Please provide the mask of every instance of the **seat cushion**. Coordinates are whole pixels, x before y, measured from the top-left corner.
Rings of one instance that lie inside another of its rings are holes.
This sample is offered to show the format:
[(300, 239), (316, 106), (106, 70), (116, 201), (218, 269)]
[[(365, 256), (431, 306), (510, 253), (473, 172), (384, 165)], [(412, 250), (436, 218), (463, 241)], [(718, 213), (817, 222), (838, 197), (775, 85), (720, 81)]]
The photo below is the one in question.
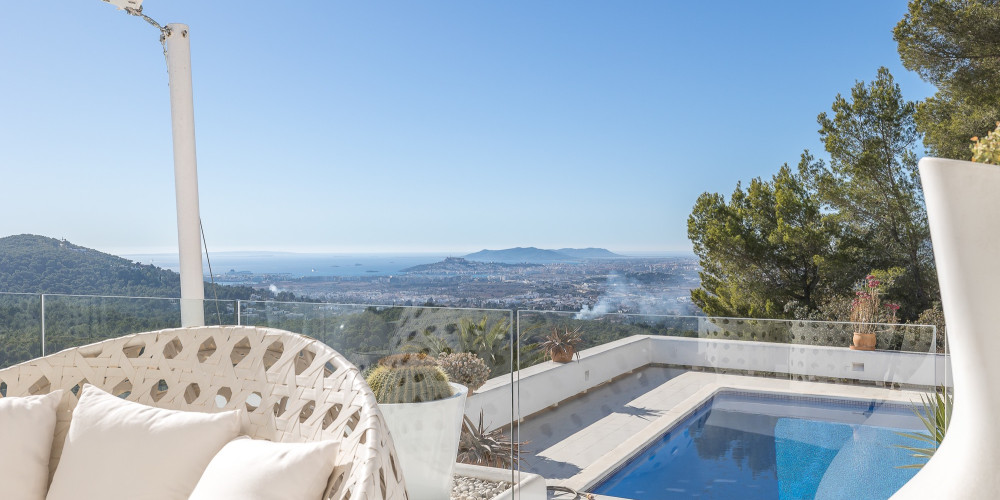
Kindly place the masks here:
[(62, 397), (62, 391), (58, 390), (46, 395), (19, 397), (0, 397), (0, 486), (3, 498), (23, 500), (44, 500), (48, 488), (49, 462), (57, 416), (57, 408)]
[(240, 411), (201, 413), (162, 409), (127, 401), (107, 393), (86, 383), (81, 390), (79, 402), (73, 413), (61, 458), (48, 492), (47, 500), (91, 499), (120, 500), (187, 500), (209, 463), (222, 447), (238, 435), (241, 421)]
[(268, 441), (250, 439), (244, 436), (230, 442), (214, 457), (192, 493), (190, 500), (210, 500), (231, 499), (252, 500), (280, 500), (287, 499), (320, 500), (324, 492), (333, 469), (339, 443), (331, 440), (312, 443), (276, 443)]

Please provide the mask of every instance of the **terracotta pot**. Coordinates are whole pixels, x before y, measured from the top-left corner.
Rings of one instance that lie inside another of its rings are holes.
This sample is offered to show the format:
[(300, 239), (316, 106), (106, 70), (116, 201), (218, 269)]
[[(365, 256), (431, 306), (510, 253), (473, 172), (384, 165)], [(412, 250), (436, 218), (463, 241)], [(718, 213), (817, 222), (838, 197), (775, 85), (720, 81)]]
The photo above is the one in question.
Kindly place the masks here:
[(855, 332), (853, 335), (853, 345), (850, 346), (850, 349), (855, 350), (871, 351), (875, 350), (876, 342), (876, 335), (873, 333), (859, 333)]
[(554, 349), (549, 352), (552, 361), (559, 363), (567, 363), (572, 361), (575, 351), (575, 350), (571, 345), (560, 350), (556, 350)]

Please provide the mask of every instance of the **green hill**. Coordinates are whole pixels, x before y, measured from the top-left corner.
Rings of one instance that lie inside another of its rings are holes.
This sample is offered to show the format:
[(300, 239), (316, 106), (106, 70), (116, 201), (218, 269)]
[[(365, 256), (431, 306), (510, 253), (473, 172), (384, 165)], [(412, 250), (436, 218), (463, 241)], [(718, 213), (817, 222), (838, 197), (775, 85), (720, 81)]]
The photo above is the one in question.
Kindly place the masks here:
[[(0, 238), (0, 292), (122, 296), (139, 297), (180, 297), (180, 282), (178, 273), (151, 265), (146, 265), (61, 240), (41, 236), (24, 234)], [(241, 286), (217, 286), (213, 291), (210, 284), (206, 284), (206, 298), (218, 297), (227, 300), (259, 298), (265, 300), (277, 298), (270, 291)], [(279, 300), (293, 300), (294, 296), (285, 293)]]
[[(131, 333), (181, 326), (179, 301), (162, 299), (180, 296), (179, 275), (175, 272), (139, 263), (60, 240), (34, 235), (18, 235), (0, 238), (0, 368), (42, 355), (42, 324), (44, 319), (46, 353)], [(286, 292), (277, 294), (244, 286), (215, 286), (206, 284), (205, 320), (210, 324), (236, 324), (236, 300), (265, 300), (296, 301), (296, 296)], [(41, 298), (36, 294), (46, 294), (43, 319)], [(130, 297), (151, 297), (146, 300)]]

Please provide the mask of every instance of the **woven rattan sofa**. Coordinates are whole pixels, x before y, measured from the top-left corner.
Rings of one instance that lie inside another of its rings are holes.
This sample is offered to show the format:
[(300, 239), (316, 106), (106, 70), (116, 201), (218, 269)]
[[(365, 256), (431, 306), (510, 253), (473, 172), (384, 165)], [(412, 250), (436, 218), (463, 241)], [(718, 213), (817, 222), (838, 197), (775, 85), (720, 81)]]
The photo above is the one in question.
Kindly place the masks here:
[(303, 442), (337, 438), (342, 441), (325, 499), (401, 500), (407, 497), (394, 448), (374, 397), (357, 368), (333, 349), (310, 338), (282, 330), (240, 326), (215, 326), (172, 329), (130, 335), (64, 351), (0, 370), (0, 388), (6, 397), (45, 394), (60, 388), (67, 391), (60, 406), (50, 467), (53, 472), (57, 465), (79, 389), (86, 382), (131, 401), (168, 409), (211, 412), (243, 408), (247, 410), (243, 431), (254, 438), (285, 442)]

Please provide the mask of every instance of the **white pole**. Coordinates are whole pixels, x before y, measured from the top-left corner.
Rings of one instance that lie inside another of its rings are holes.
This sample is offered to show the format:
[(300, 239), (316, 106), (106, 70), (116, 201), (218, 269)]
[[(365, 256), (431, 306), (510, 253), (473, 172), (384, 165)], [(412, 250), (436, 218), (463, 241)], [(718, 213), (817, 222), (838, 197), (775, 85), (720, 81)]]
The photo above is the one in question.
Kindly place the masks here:
[(200, 219), (195, 142), (194, 115), (189, 32), (188, 26), (183, 24), (167, 24), (164, 36), (164, 45), (168, 71), (171, 109), (177, 214), (181, 296), (181, 316), (182, 326), (204, 326), (204, 284), (201, 248)]

